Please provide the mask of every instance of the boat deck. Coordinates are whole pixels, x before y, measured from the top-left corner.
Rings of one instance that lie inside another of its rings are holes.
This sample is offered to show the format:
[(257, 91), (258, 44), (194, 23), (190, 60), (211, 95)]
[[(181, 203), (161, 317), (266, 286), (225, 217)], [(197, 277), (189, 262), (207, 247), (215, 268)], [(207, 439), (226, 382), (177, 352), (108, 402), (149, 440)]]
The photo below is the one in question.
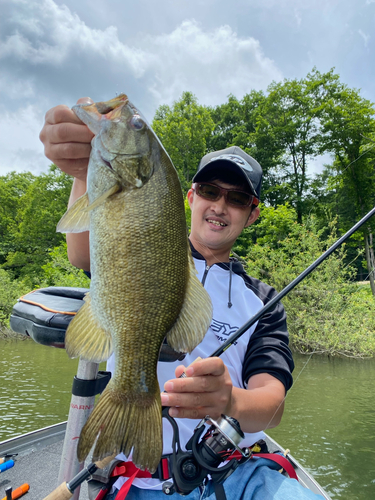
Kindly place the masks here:
[[(66, 428), (66, 422), (35, 431), (0, 443), (0, 457), (12, 453), (18, 453), (14, 467), (0, 474), (0, 499), (5, 495), (5, 488), (11, 486), (15, 489), (25, 483), (30, 484), (30, 489), (25, 498), (29, 500), (42, 500), (58, 486), (58, 477), (64, 437)], [(321, 495), (326, 500), (330, 500), (329, 496), (313, 478), (290, 454), (289, 458), (295, 469), (301, 484), (312, 491)], [(267, 443), (270, 451), (285, 451), (271, 438), (267, 435)], [(87, 484), (85, 481), (81, 487), (80, 500), (88, 500)]]
[[(15, 459), (15, 466), (0, 474), (0, 497), (5, 496), (5, 488), (11, 486), (15, 489), (25, 483), (30, 484), (30, 490), (24, 498), (28, 500), (42, 500), (58, 486), (58, 477), (63, 444), (63, 440), (65, 433), (66, 423), (62, 423), (47, 428), (23, 435), (23, 436), (0, 443), (0, 457), (7, 453), (19, 453)], [(87, 483), (84, 483), (81, 488), (80, 500), (88, 500)]]

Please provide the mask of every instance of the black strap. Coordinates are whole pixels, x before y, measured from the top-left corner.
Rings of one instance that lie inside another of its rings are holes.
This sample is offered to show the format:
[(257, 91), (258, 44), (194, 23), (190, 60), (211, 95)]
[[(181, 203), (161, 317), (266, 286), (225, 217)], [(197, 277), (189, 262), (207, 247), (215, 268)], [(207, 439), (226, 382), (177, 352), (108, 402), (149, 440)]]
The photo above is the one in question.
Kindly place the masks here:
[(219, 483), (213, 482), (215, 495), (217, 500), (226, 500), (226, 496), (224, 488), (222, 483)]
[(96, 379), (91, 380), (79, 379), (75, 375), (72, 388), (72, 394), (76, 396), (87, 397), (91, 397), (101, 393), (105, 388), (109, 381), (111, 377), (111, 372), (99, 371)]

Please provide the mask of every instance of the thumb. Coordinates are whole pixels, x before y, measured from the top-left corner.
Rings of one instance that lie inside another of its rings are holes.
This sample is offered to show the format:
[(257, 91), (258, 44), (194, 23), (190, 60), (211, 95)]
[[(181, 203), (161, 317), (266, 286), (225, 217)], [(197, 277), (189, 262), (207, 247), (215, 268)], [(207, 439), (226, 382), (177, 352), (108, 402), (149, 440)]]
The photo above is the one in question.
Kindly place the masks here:
[(186, 369), (187, 368), (183, 365), (179, 365), (175, 370), (175, 374), (176, 378), (177, 378), (181, 377), (182, 373), (184, 373)]
[(88, 105), (93, 103), (94, 101), (89, 97), (84, 97), (82, 98), (81, 98), (77, 100), (77, 104), (86, 104)]

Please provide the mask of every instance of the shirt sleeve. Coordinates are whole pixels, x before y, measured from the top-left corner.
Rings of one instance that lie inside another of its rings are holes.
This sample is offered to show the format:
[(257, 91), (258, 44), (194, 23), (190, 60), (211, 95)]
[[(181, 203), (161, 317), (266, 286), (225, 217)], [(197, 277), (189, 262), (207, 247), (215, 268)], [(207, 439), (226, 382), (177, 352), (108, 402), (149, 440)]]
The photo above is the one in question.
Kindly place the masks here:
[[(261, 317), (254, 332), (250, 338), (244, 361), (242, 373), (243, 381), (246, 386), (250, 377), (259, 373), (268, 373), (282, 382), (287, 392), (291, 387), (293, 382), (292, 373), (294, 366), (293, 358), (289, 346), (289, 336), (287, 328), (285, 308), (279, 301), (274, 308)], [(271, 287), (259, 281), (257, 286), (259, 294), (265, 305), (276, 295), (276, 291)]]

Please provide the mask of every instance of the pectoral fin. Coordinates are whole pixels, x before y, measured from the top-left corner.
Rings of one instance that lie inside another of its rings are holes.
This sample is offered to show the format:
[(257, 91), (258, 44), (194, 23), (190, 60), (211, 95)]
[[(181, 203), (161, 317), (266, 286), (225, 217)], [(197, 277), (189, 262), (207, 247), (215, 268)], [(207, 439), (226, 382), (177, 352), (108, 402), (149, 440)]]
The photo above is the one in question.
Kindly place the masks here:
[(87, 192), (75, 201), (75, 203), (71, 206), (58, 223), (56, 231), (63, 233), (78, 233), (90, 230), (89, 229), (90, 219), (90, 211), (102, 204), (106, 199), (120, 190), (121, 188), (120, 184), (116, 182), (111, 188), (101, 195), (90, 204)]
[(103, 203), (104, 203), (107, 198), (111, 196), (117, 192), (121, 189), (121, 187), (119, 183), (117, 183), (109, 189), (92, 202), (90, 205), (85, 208), (85, 212), (89, 212)]
[(112, 339), (110, 333), (104, 330), (97, 322), (93, 314), (91, 306), (91, 299), (89, 293), (85, 297), (85, 303), (70, 323), (67, 330), (65, 340), (65, 347), (69, 357), (73, 358), (80, 357), (86, 360), (99, 363), (108, 359), (112, 352)]
[(181, 352), (191, 352), (203, 339), (210, 325), (212, 317), (212, 305), (210, 297), (196, 276), (196, 269), (192, 258), (189, 254), (189, 266), (190, 272), (184, 302), (179, 317), (167, 335), (168, 344), (176, 351)]
[(89, 223), (90, 221), (89, 212), (87, 212), (87, 208), (89, 204), (88, 194), (87, 191), (84, 195), (77, 199), (74, 203), (63, 216), (58, 223), (56, 231), (63, 233), (78, 233), (90, 230), (89, 229)]

